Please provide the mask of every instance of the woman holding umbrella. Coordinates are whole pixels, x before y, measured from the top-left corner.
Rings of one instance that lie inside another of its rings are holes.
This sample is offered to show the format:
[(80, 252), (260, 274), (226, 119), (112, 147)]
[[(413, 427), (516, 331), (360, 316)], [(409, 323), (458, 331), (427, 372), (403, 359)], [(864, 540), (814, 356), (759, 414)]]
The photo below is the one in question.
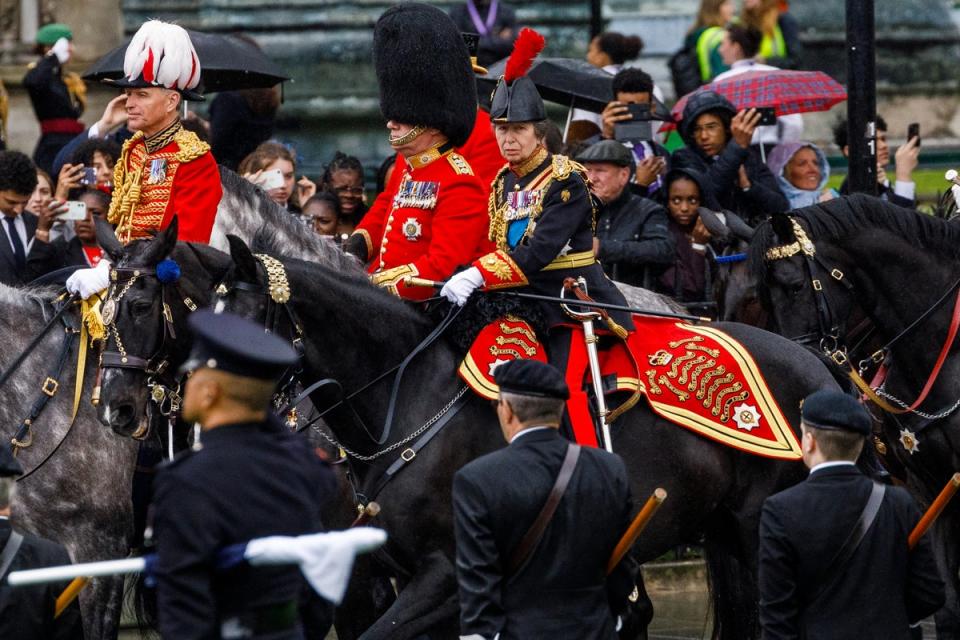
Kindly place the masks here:
[[(550, 154), (542, 145), (547, 123), (544, 104), (533, 82), (525, 74), (544, 44), (542, 36), (525, 28), (518, 38), (504, 74), (495, 91), (490, 112), (498, 144), (507, 163), (494, 181), (490, 204), (490, 238), (496, 245), (496, 250), (474, 261), (471, 267), (453, 276), (442, 289), (441, 295), (462, 306), (475, 289), (491, 290), (519, 287), (536, 294), (556, 296), (563, 290), (564, 279), (582, 277), (586, 280), (588, 293), (594, 300), (626, 306), (624, 297), (604, 273), (593, 252), (593, 231), (596, 220), (596, 206), (589, 192), (584, 168), (564, 156)], [(572, 333), (562, 325), (572, 322), (556, 303), (543, 302), (538, 305), (548, 326), (547, 344), (549, 361), (564, 370)], [(606, 328), (623, 338), (634, 327), (628, 313), (612, 311)]]

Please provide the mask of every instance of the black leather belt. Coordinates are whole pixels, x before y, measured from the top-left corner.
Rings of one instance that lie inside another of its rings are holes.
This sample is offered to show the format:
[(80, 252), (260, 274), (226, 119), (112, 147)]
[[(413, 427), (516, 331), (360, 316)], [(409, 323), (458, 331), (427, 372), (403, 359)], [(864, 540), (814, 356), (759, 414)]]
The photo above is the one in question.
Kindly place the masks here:
[(297, 601), (289, 601), (283, 603), (259, 607), (239, 614), (225, 616), (221, 622), (221, 637), (226, 640), (255, 637), (261, 635), (281, 632), (295, 629), (300, 624)]

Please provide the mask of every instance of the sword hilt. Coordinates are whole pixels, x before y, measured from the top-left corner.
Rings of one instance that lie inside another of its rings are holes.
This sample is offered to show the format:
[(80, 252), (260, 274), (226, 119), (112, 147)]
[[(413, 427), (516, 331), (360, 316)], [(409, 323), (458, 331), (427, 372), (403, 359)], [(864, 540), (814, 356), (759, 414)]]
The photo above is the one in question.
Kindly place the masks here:
[(410, 287), (421, 287), (439, 289), (443, 287), (444, 283), (438, 281), (412, 276), (405, 276), (402, 281), (405, 286)]

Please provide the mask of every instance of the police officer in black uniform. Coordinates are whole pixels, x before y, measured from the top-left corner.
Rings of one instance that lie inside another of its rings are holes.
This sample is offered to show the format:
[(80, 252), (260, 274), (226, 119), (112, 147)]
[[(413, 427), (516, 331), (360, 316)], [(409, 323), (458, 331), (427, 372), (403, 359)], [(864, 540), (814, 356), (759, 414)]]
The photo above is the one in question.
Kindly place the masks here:
[(508, 446), (473, 461), (461, 468), (454, 477), (453, 497), (462, 640), (514, 640), (545, 639), (612, 640), (616, 637), (614, 608), (620, 609), (634, 585), (630, 560), (620, 563), (609, 580), (605, 568), (617, 543), (630, 523), (631, 499), (626, 467), (620, 457), (597, 448), (582, 447), (572, 462), (568, 483), (549, 521), (532, 545), (520, 546), (554, 489), (557, 478), (567, 466), (568, 447), (574, 447), (557, 432), (568, 388), (559, 370), (547, 364), (527, 359), (503, 363), (494, 372), (500, 394), (496, 411)]
[(66, 549), (61, 544), (13, 529), (10, 522), (11, 506), (16, 477), (22, 475), (23, 470), (12, 454), (8, 445), (0, 446), (0, 638), (23, 640), (80, 640), (84, 638), (78, 601), (72, 603), (55, 619), (56, 599), (70, 581), (15, 587), (8, 586), (6, 579), (9, 572), (70, 564), (71, 560)]
[(160, 632), (166, 640), (253, 638), (276, 640), (298, 640), (304, 637), (297, 606), (304, 582), (297, 566), (252, 567), (244, 565), (224, 570), (213, 569), (217, 553), (222, 547), (272, 535), (298, 535), (319, 532), (321, 503), (334, 491), (334, 476), (304, 439), (286, 431), (268, 409), (278, 378), (298, 359), (290, 345), (252, 322), (231, 314), (197, 311), (189, 320), (196, 339), (185, 369), (191, 372), (184, 395), (183, 418), (202, 425), (199, 450), (181, 456), (159, 472), (154, 485), (154, 532), (158, 554), (156, 571)]
[(806, 481), (766, 499), (761, 514), (759, 564), (760, 618), (764, 640), (811, 639), (908, 640), (911, 636), (908, 626), (934, 613), (944, 603), (944, 586), (939, 577), (929, 541), (924, 536), (913, 550), (908, 549), (907, 538), (922, 514), (904, 488), (876, 485), (854, 465), (871, 431), (871, 418), (857, 400), (838, 391), (822, 390), (808, 396), (802, 405), (802, 449), (804, 462), (812, 469)]

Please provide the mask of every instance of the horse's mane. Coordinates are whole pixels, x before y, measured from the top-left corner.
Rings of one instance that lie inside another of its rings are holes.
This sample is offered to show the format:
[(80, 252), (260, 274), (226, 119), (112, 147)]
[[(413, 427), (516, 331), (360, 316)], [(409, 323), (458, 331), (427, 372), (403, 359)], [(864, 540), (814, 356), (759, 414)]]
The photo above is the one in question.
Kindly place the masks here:
[(25, 306), (34, 304), (44, 306), (52, 302), (62, 291), (62, 287), (55, 285), (48, 285), (36, 287), (19, 286), (12, 286), (0, 283), (0, 305), (6, 308), (21, 308)]
[[(802, 222), (812, 240), (823, 239), (839, 239), (862, 231), (882, 229), (925, 251), (935, 252), (944, 257), (952, 258), (960, 256), (960, 224), (900, 207), (874, 197), (861, 194), (854, 194), (792, 211), (788, 213)], [(793, 242), (795, 238), (792, 232), (786, 237), (781, 237), (776, 233), (773, 222), (769, 220), (759, 226), (750, 245), (750, 264), (753, 274), (759, 282), (764, 282), (767, 274), (765, 255), (769, 248)]]
[(236, 235), (257, 251), (276, 256), (285, 256), (320, 263), (342, 273), (362, 273), (361, 265), (354, 257), (340, 250), (331, 239), (313, 233), (290, 214), (267, 197), (264, 191), (225, 167), (220, 167), (221, 180), (224, 194), (220, 204), (211, 245), (227, 251), (225, 236), (229, 233)]

